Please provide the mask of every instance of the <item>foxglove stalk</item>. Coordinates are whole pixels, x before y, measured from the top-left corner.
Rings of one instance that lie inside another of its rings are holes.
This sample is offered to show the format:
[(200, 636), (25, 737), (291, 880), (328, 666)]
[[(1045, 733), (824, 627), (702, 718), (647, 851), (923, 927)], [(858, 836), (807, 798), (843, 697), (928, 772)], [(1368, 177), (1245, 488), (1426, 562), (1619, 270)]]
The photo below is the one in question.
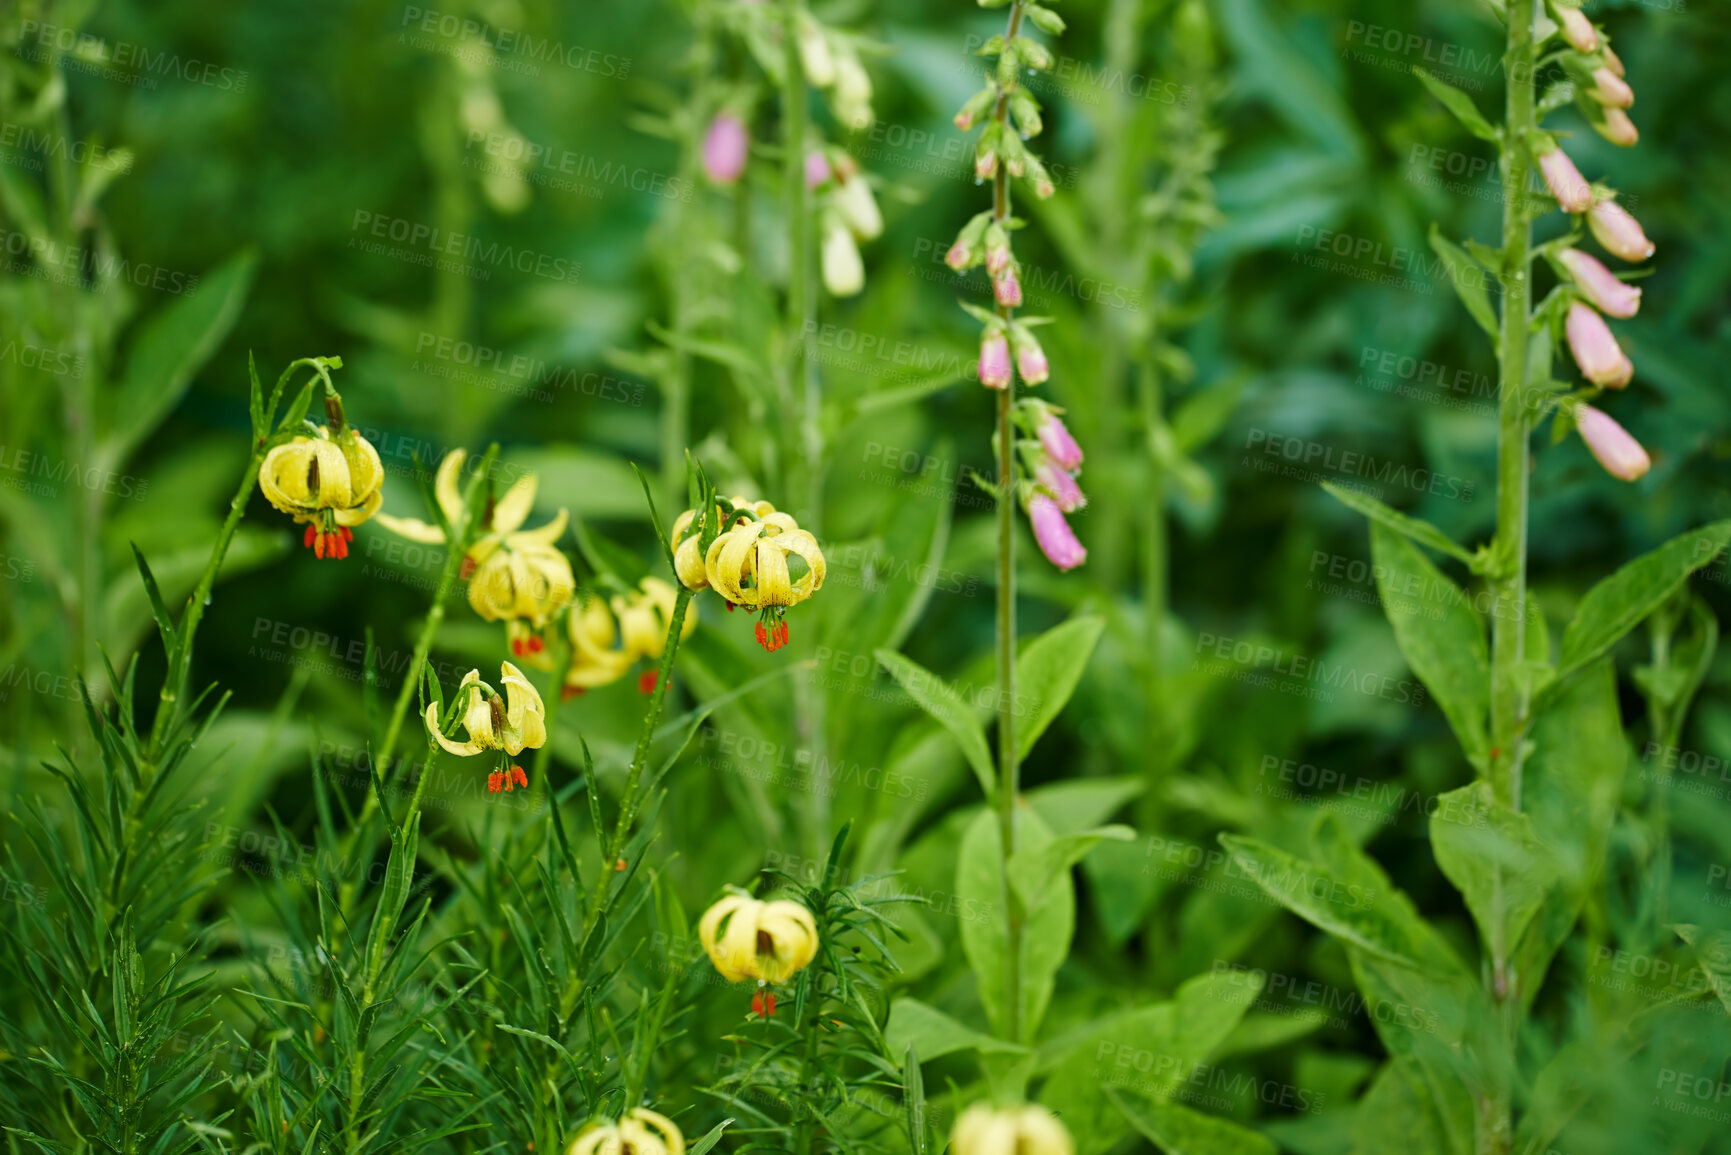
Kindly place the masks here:
[(1572, 353), (1583, 375), (1595, 385), (1620, 389), (1628, 384), (1632, 376), (1632, 365), (1622, 351), (1604, 320), (1593, 308), (1576, 301), (1570, 306), (1565, 325), (1567, 337)]
[(1589, 450), (1607, 472), (1620, 480), (1632, 482), (1645, 475), (1651, 467), (1650, 458), (1642, 446), (1616, 421), (1598, 409), (1582, 404), (1576, 410), (1576, 426)]
[(1635, 316), (1639, 308), (1642, 292), (1638, 287), (1618, 279), (1606, 266), (1585, 251), (1571, 248), (1562, 251), (1557, 257), (1558, 261), (1570, 274), (1578, 291), (1597, 309), (1609, 316), (1624, 319)]
[(1636, 219), (1613, 200), (1602, 200), (1593, 205), (1588, 215), (1588, 224), (1594, 236), (1607, 251), (1625, 261), (1634, 262), (1645, 260), (1653, 255), (1655, 247), (1647, 237)]

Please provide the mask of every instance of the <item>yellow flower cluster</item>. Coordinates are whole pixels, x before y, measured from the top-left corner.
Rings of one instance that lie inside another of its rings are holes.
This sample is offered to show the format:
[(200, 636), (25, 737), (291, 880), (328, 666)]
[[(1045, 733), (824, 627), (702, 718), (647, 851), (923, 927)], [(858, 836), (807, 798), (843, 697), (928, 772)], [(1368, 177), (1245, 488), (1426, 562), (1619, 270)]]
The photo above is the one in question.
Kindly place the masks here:
[[(472, 756), (489, 750), (502, 752), (513, 759), (525, 749), (540, 748), (547, 740), (544, 704), (537, 690), (515, 665), (505, 661), (501, 666), (501, 683), (505, 688), (504, 696), (479, 678), (478, 669), (466, 673), (457, 692), (462, 703), (461, 720), (469, 739), (460, 743), (447, 738), (440, 729), (437, 704), (429, 703), (423, 719), (428, 732), (445, 750), (460, 756)], [(509, 765), (489, 775), (490, 792), (511, 791), (518, 785), (527, 786), (527, 777), (519, 766)]]
[(295, 437), (269, 450), (260, 466), (259, 485), (269, 504), (307, 526), (303, 543), (320, 558), (346, 558), (353, 528), (375, 515), (382, 502), (383, 467), (375, 447), (348, 427), (343, 427), (334, 435), (322, 425), (309, 434)]
[(685, 1155), (685, 1141), (679, 1129), (668, 1117), (639, 1106), (633, 1109), (617, 1122), (596, 1123), (585, 1129), (572, 1144), (566, 1155)]
[[(788, 514), (776, 511), (769, 502), (732, 498), (735, 513), (706, 551), (702, 549), (695, 510), (684, 511), (674, 523), (672, 536), (676, 574), (686, 587), (695, 591), (713, 587), (731, 607), (741, 606), (758, 611), (757, 641), (772, 651), (786, 644), (788, 635), (783, 615), (787, 609), (808, 599), (823, 586), (826, 564), (817, 540)], [(724, 516), (718, 508), (717, 521)]]
[(709, 907), (699, 922), (699, 939), (718, 972), (731, 983), (753, 978), (765, 983), (783, 983), (811, 963), (819, 947), (818, 929), (810, 911), (800, 903), (785, 900), (764, 902), (742, 894), (730, 894)]
[[(567, 622), (573, 650), (563, 692), (567, 696), (619, 680), (639, 659), (659, 660), (665, 650), (678, 591), (669, 583), (653, 577), (645, 577), (637, 590), (604, 601), (599, 595), (587, 594), (573, 607)], [(688, 604), (680, 634), (682, 641), (690, 636), (698, 621), (695, 606)], [(654, 688), (655, 670), (646, 671), (638, 685), (645, 694)]]

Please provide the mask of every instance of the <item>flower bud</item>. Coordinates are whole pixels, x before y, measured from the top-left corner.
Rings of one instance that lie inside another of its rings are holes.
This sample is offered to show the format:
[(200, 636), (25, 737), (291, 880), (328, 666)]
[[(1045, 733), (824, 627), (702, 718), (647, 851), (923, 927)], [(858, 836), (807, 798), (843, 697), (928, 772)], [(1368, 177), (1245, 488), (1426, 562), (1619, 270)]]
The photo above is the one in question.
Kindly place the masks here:
[(1610, 107), (1604, 109), (1603, 120), (1594, 122), (1594, 128), (1602, 137), (1611, 143), (1620, 147), (1633, 147), (1639, 141), (1639, 133), (1631, 119), (1622, 108)]
[(1555, 148), (1538, 157), (1538, 163), (1548, 188), (1565, 212), (1576, 213), (1587, 211), (1592, 205), (1592, 188), (1566, 154), (1559, 148)]
[(1627, 74), (1623, 63), (1607, 43), (1601, 50), (1601, 56), (1606, 66), (1620, 78)]
[(872, 85), (868, 74), (854, 54), (847, 52), (836, 59), (836, 82), (830, 98), (837, 120), (851, 129), (860, 130), (869, 127), (875, 117), (871, 105)]
[(1018, 376), (1028, 385), (1038, 385), (1049, 379), (1049, 365), (1043, 349), (1036, 339), (1022, 330), (1018, 335), (1016, 342), (1016, 363)]
[(1583, 404), (1577, 407), (1575, 418), (1580, 435), (1592, 454), (1606, 471), (1621, 480), (1634, 482), (1647, 473), (1651, 464), (1649, 456), (1639, 443), (1613, 419), (1598, 409)]
[(712, 120), (701, 145), (701, 163), (706, 176), (717, 184), (731, 184), (738, 180), (745, 168), (749, 147), (747, 131), (743, 122), (732, 113), (722, 112)]
[(816, 922), (809, 910), (800, 903), (784, 900), (762, 902), (742, 894), (729, 894), (712, 905), (699, 921), (699, 939), (717, 970), (729, 983), (752, 979), (774, 984), (785, 982), (813, 961), (820, 944)]
[(1043, 458), (1034, 467), (1033, 476), (1036, 483), (1050, 495), (1064, 513), (1073, 512), (1086, 506), (1086, 497), (1072, 473), (1059, 467), (1049, 459)]
[(836, 82), (837, 76), (835, 61), (823, 31), (814, 19), (807, 14), (801, 13), (799, 31), (799, 50), (802, 68), (806, 79), (813, 87), (826, 88)]
[(1036, 540), (1047, 559), (1060, 570), (1067, 571), (1085, 563), (1087, 553), (1070, 528), (1060, 507), (1054, 499), (1042, 493), (1035, 493), (1028, 502), (1027, 510)]
[(834, 204), (844, 221), (857, 238), (867, 240), (878, 237), (883, 231), (883, 220), (869, 184), (863, 175), (857, 173), (841, 182), (834, 196)]
[(1593, 235), (1606, 250), (1620, 259), (1631, 262), (1644, 260), (1652, 255), (1655, 248), (1633, 216), (1612, 200), (1604, 200), (1593, 205), (1588, 215), (1588, 222)]
[(978, 371), (979, 381), (988, 388), (1005, 389), (1011, 382), (1011, 368), (1009, 344), (1006, 334), (1000, 329), (988, 329), (982, 338)]
[(1607, 66), (1601, 66), (1591, 73), (1596, 86), (1590, 93), (1593, 99), (1604, 105), (1625, 108), (1631, 107), (1634, 101), (1634, 95), (1632, 89), (1622, 77)]
[(1623, 353), (1604, 320), (1595, 310), (1580, 302), (1574, 302), (1570, 307), (1565, 326), (1568, 341), (1574, 357), (1584, 376), (1595, 385), (1621, 389), (1628, 384), (1632, 376), (1632, 365)]
[(1635, 316), (1639, 308), (1642, 292), (1638, 287), (1620, 280), (1595, 258), (1580, 250), (1571, 248), (1558, 253), (1558, 261), (1568, 270), (1577, 288), (1593, 306), (1611, 317), (1626, 318)]
[(807, 189), (813, 191), (832, 177), (831, 167), (827, 158), (821, 150), (814, 150), (806, 155), (804, 170)]
[(1579, 52), (1590, 53), (1597, 50), (1599, 42), (1597, 33), (1590, 21), (1579, 9), (1557, 4), (1555, 11), (1565, 39)]
[(974, 169), (977, 179), (984, 180), (993, 178), (997, 172), (998, 158), (995, 150), (988, 148), (981, 148), (976, 154)]
[(989, 275), (996, 277), (1009, 267), (1012, 254), (1006, 230), (1000, 225), (994, 222), (987, 227), (984, 234), (986, 268)]
[(956, 272), (964, 271), (974, 263), (974, 253), (963, 240), (957, 239), (947, 252), (945, 258), (946, 265)]
[(1019, 307), (1022, 303), (1022, 291), (1014, 267), (1007, 267), (1000, 275), (993, 278), (994, 298), (998, 304), (1007, 307)]
[(853, 234), (845, 223), (838, 217), (830, 217), (826, 225), (822, 244), (821, 263), (822, 277), (825, 288), (832, 296), (843, 297), (855, 295), (863, 288), (864, 278), (863, 262)]
[(1059, 416), (1057, 409), (1041, 404), (1036, 421), (1036, 435), (1049, 458), (1063, 469), (1074, 471), (1082, 465), (1084, 458), (1083, 452)]
[(989, 86), (982, 89), (969, 99), (953, 118), (953, 122), (960, 131), (969, 131), (980, 116), (994, 103), (997, 94), (995, 88)]

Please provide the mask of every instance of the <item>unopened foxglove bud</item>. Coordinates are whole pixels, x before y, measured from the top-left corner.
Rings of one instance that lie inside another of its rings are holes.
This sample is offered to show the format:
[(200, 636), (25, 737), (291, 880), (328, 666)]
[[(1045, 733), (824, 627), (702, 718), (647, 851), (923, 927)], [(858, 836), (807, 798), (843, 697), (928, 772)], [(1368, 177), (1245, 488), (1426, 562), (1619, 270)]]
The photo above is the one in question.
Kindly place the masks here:
[(1603, 119), (1594, 122), (1594, 129), (1608, 141), (1620, 147), (1633, 147), (1639, 140), (1638, 130), (1628, 115), (1622, 108), (1609, 107), (1604, 109)]
[(1063, 469), (1075, 471), (1083, 464), (1084, 454), (1059, 416), (1059, 410), (1048, 405), (1038, 404), (1035, 419), (1035, 433), (1048, 457)]
[(874, 119), (871, 101), (873, 91), (869, 75), (852, 52), (848, 50), (838, 57), (835, 64), (836, 80), (831, 96), (832, 107), (838, 120), (848, 127), (857, 130), (867, 128)]
[(869, 185), (863, 174), (857, 172), (853, 175), (843, 180), (834, 195), (834, 202), (837, 210), (856, 237), (866, 241), (877, 237), (884, 231), (882, 217)]
[(978, 180), (986, 180), (991, 179), (996, 175), (998, 164), (998, 159), (996, 151), (986, 146), (982, 139), (981, 147), (977, 149), (974, 166), (975, 175)]
[(989, 275), (996, 277), (1010, 266), (1012, 256), (1007, 232), (1000, 224), (993, 222), (984, 230), (985, 258), (986, 269)]
[(1087, 553), (1068, 524), (1062, 510), (1053, 498), (1037, 492), (1029, 499), (1027, 508), (1030, 521), (1036, 540), (1047, 559), (1060, 570), (1067, 571), (1085, 563)]
[(742, 120), (732, 113), (724, 112), (715, 116), (707, 130), (701, 146), (701, 162), (706, 176), (717, 184), (730, 184), (737, 181), (745, 169), (749, 147), (749, 141), (746, 128)]
[(1564, 211), (1572, 214), (1587, 211), (1592, 204), (1592, 188), (1567, 155), (1559, 147), (1538, 156), (1538, 163), (1548, 188)]
[(992, 105), (996, 98), (996, 89), (989, 86), (973, 95), (956, 114), (953, 120), (958, 130), (965, 132), (970, 130), (976, 122)]
[(1606, 66), (1620, 78), (1626, 75), (1625, 66), (1609, 45), (1605, 45), (1601, 52), (1601, 56)]
[(1034, 481), (1047, 491), (1063, 512), (1073, 512), (1086, 506), (1086, 498), (1072, 473), (1059, 467), (1049, 459), (1042, 458), (1033, 468)]
[(1565, 328), (1571, 351), (1583, 375), (1592, 383), (1604, 387), (1622, 389), (1632, 379), (1632, 365), (1619, 347), (1608, 326), (1597, 311), (1578, 301), (1571, 304), (1566, 320)]
[(1016, 363), (1018, 375), (1027, 385), (1038, 385), (1049, 379), (1049, 367), (1046, 355), (1038, 340), (1025, 330), (1017, 327), (1015, 342)]
[(1606, 200), (1595, 203), (1588, 215), (1588, 222), (1593, 235), (1605, 249), (1622, 260), (1632, 262), (1644, 260), (1651, 256), (1655, 248), (1633, 216), (1613, 201)]
[(994, 298), (998, 304), (1007, 307), (1019, 307), (1022, 303), (1022, 290), (1015, 270), (1012, 265), (992, 279)]
[(945, 260), (947, 265), (958, 272), (972, 267), (982, 261), (982, 248), (991, 220), (991, 212), (982, 212), (973, 217), (963, 228), (946, 254)]
[(1586, 252), (1571, 248), (1558, 253), (1558, 261), (1568, 270), (1577, 288), (1593, 306), (1609, 316), (1626, 319), (1635, 316), (1639, 308), (1642, 292), (1638, 287), (1618, 279), (1606, 266)]
[(831, 216), (826, 221), (821, 254), (822, 277), (826, 290), (834, 296), (845, 297), (855, 295), (863, 288), (864, 276), (863, 262), (852, 231), (839, 217)]
[(1651, 465), (1650, 458), (1642, 446), (1617, 422), (1601, 411), (1585, 404), (1578, 406), (1575, 414), (1576, 424), (1584, 443), (1606, 471), (1621, 480), (1634, 482), (1647, 473)]
[(989, 388), (1002, 389), (1008, 387), (1011, 381), (1011, 363), (1008, 339), (1002, 329), (990, 329), (982, 336), (978, 374), (980, 382)]
[(1634, 101), (1633, 90), (1622, 77), (1607, 66), (1603, 66), (1593, 71), (1594, 88), (1589, 92), (1593, 99), (1604, 105), (1622, 108), (1631, 107)]
[(1599, 38), (1592, 24), (1581, 10), (1557, 4), (1555, 11), (1565, 39), (1579, 52), (1590, 53), (1598, 50)]
[(807, 81), (815, 87), (826, 88), (835, 83), (837, 77), (835, 61), (824, 32), (815, 20), (807, 14), (801, 13), (799, 25), (799, 50), (802, 68)]

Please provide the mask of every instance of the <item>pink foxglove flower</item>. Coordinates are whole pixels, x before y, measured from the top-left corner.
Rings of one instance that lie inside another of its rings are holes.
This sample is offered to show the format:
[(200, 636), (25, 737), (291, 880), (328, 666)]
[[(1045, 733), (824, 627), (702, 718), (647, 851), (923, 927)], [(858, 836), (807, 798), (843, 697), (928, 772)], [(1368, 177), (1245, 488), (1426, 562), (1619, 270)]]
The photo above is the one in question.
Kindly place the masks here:
[(1063, 512), (1074, 512), (1086, 505), (1086, 497), (1072, 473), (1059, 467), (1048, 458), (1040, 461), (1033, 470), (1034, 479), (1056, 502)]
[(964, 241), (958, 239), (946, 253), (945, 262), (951, 269), (960, 272), (970, 267), (974, 261), (974, 253)]
[(1565, 212), (1576, 213), (1587, 211), (1592, 205), (1592, 188), (1567, 155), (1559, 148), (1555, 148), (1537, 158), (1547, 187)]
[(1598, 48), (1599, 40), (1597, 33), (1590, 21), (1579, 9), (1567, 7), (1560, 4), (1556, 8), (1564, 38), (1579, 52), (1588, 53), (1594, 52)]
[(1028, 513), (1035, 537), (1042, 551), (1050, 562), (1061, 570), (1067, 571), (1085, 563), (1087, 553), (1070, 528), (1059, 505), (1052, 498), (1037, 492), (1028, 502)]
[(1609, 107), (1604, 109), (1604, 119), (1594, 125), (1596, 131), (1609, 142), (1620, 147), (1633, 147), (1639, 141), (1639, 131), (1623, 108)]
[(982, 338), (978, 373), (981, 383), (991, 388), (1000, 389), (1007, 388), (1011, 381), (1011, 365), (1009, 345), (1007, 335), (1000, 330), (990, 330)]
[(1609, 316), (1624, 319), (1635, 316), (1639, 308), (1642, 292), (1638, 287), (1620, 280), (1598, 260), (1586, 252), (1570, 248), (1558, 253), (1558, 260), (1570, 273), (1577, 288), (1593, 306)]
[(1014, 267), (1004, 269), (1003, 273), (993, 278), (994, 298), (999, 305), (1016, 308), (1022, 304), (1022, 292)]
[(1084, 459), (1083, 452), (1055, 410), (1049, 407), (1042, 407), (1037, 418), (1036, 434), (1047, 456), (1061, 468), (1073, 471), (1080, 467)]
[(1605, 200), (1594, 205), (1588, 215), (1588, 222), (1593, 235), (1606, 250), (1623, 260), (1631, 262), (1644, 260), (1654, 253), (1654, 245), (1646, 236), (1636, 219), (1613, 201)]
[(717, 184), (731, 184), (740, 179), (746, 165), (749, 143), (746, 127), (740, 119), (731, 113), (722, 112), (712, 120), (701, 145), (701, 163), (707, 177)]
[(1635, 481), (1648, 472), (1651, 462), (1645, 450), (1620, 424), (1603, 412), (1587, 405), (1580, 405), (1576, 412), (1576, 423), (1583, 440), (1593, 455), (1608, 473), (1623, 481)]
[(1049, 378), (1049, 367), (1046, 355), (1037, 340), (1026, 336), (1017, 342), (1016, 355), (1017, 373), (1027, 385), (1039, 385)]
[(1632, 89), (1620, 75), (1607, 66), (1602, 66), (1591, 73), (1596, 86), (1591, 94), (1595, 100), (1604, 105), (1625, 108), (1631, 107), (1634, 101), (1634, 95)]
[(831, 167), (823, 152), (814, 150), (806, 155), (804, 170), (806, 183), (808, 190), (815, 189), (831, 178)]
[(1584, 376), (1595, 385), (1621, 389), (1628, 384), (1632, 376), (1632, 365), (1623, 353), (1603, 318), (1592, 308), (1577, 301), (1570, 306), (1565, 325), (1567, 337), (1573, 355)]

